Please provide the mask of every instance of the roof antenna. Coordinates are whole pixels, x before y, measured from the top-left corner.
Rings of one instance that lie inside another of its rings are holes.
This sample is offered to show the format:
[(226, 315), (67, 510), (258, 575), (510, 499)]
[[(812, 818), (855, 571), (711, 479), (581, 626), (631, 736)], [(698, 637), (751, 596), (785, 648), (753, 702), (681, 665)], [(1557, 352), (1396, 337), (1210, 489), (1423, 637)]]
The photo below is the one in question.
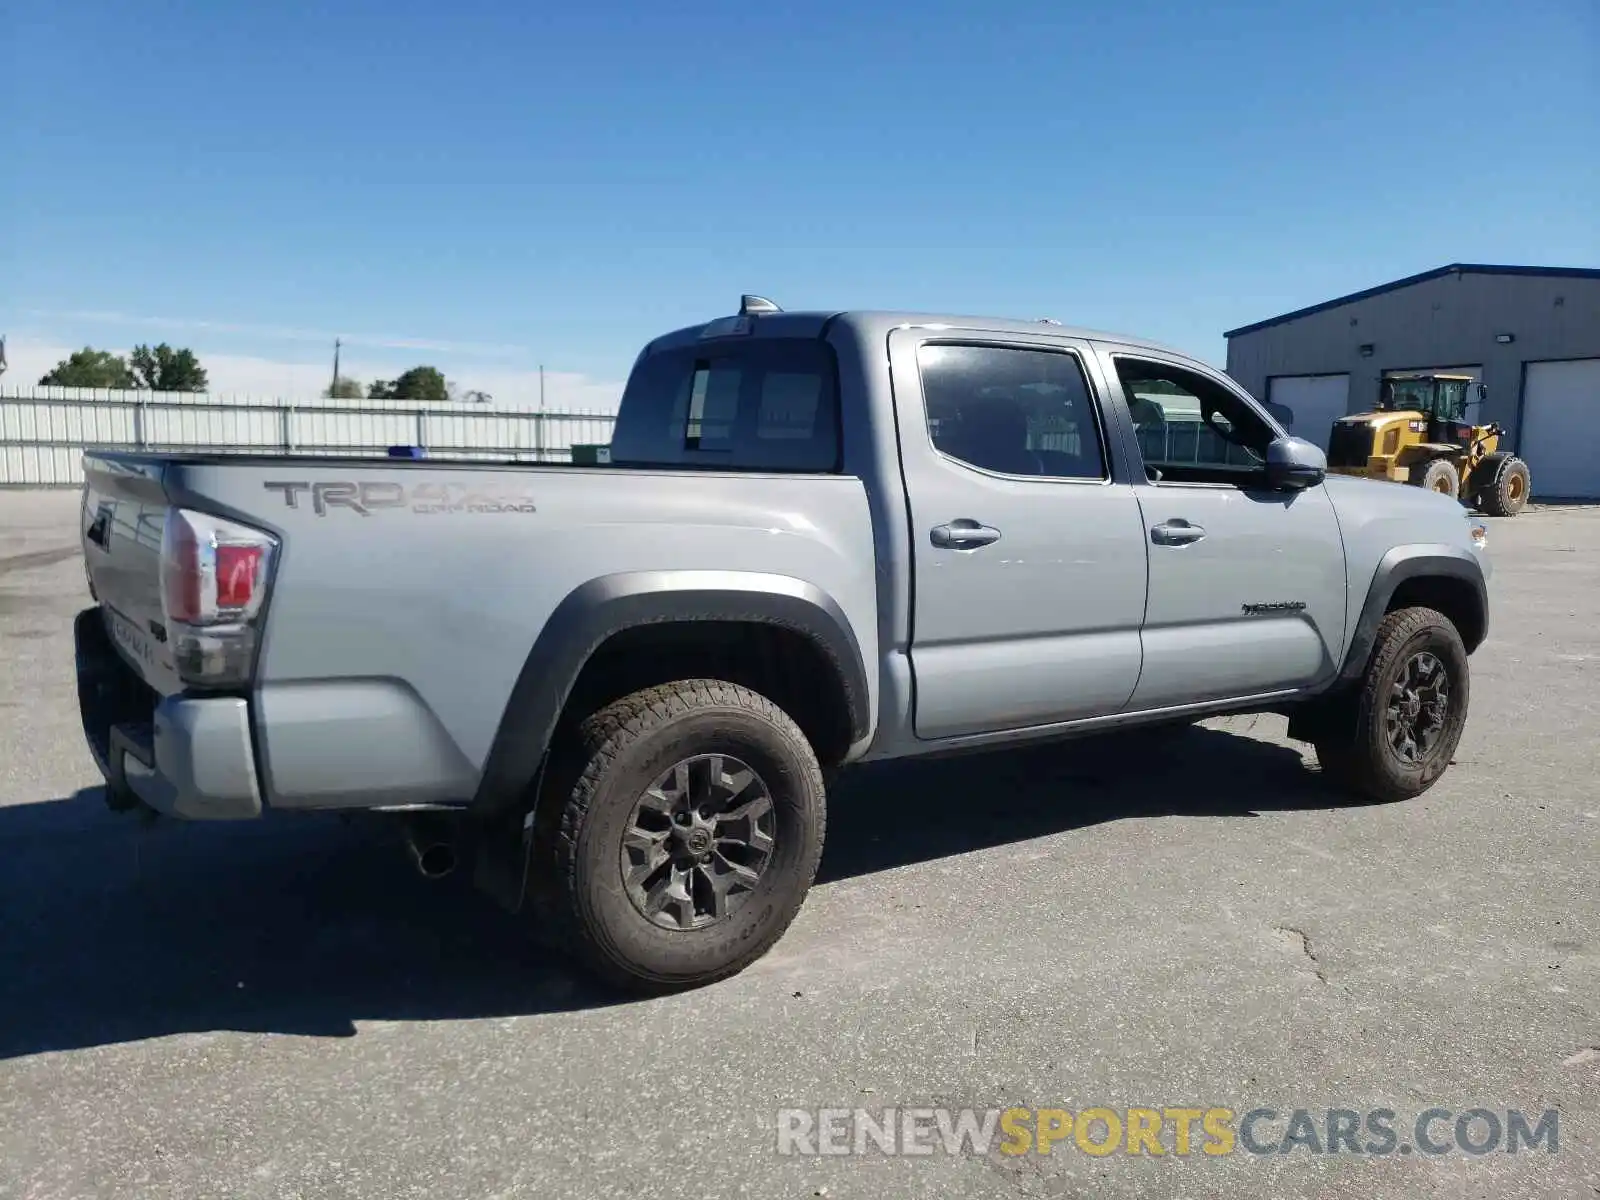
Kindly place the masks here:
[(741, 297), (739, 316), (749, 316), (782, 312), (781, 308), (771, 300), (757, 295), (746, 294)]

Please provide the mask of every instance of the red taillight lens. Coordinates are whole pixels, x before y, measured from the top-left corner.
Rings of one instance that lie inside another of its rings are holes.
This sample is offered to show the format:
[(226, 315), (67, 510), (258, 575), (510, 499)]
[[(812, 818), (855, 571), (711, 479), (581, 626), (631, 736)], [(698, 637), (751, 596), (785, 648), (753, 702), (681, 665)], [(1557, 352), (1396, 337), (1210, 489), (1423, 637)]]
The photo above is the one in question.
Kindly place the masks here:
[(264, 556), (263, 546), (218, 545), (215, 552), (216, 592), (217, 607), (224, 609), (242, 609), (251, 605)]
[(234, 624), (253, 620), (261, 608), (267, 583), (268, 566), (277, 543), (272, 535), (224, 519), (181, 509), (168, 510), (162, 544), (162, 604), (169, 621), (199, 626)]

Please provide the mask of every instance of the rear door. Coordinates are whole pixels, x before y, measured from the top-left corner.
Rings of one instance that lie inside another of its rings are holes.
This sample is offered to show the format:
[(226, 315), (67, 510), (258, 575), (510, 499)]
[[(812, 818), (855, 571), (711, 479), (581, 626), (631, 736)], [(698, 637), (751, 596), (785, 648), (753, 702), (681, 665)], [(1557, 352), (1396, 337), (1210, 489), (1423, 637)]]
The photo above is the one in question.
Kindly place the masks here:
[(891, 334), (890, 349), (913, 546), (913, 631), (911, 657), (915, 681), (915, 730), (918, 738), (938, 739), (1037, 726), (1117, 712), (1127, 704), (1138, 678), (1146, 564), (1141, 518), (1124, 455), (1108, 442), (1083, 344), (1072, 340), (911, 329)]
[(1142, 710), (1300, 689), (1332, 674), (1342, 654), (1346, 605), (1345, 553), (1335, 513), (1324, 486), (1281, 492), (1265, 486), (1265, 447), (1278, 433), (1249, 398), (1219, 374), (1173, 356), (1142, 350), (1104, 349), (1103, 371), (1122, 390), (1142, 469), (1135, 487), (1149, 556), (1149, 593), (1142, 634), (1144, 666), (1130, 707)]

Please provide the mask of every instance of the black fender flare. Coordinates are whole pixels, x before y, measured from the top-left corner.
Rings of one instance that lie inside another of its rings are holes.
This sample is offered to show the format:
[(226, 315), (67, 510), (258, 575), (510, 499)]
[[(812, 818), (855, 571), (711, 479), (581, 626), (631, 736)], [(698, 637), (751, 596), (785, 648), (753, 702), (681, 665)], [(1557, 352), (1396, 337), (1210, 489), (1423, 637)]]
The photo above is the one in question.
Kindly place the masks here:
[(1487, 636), (1489, 613), (1486, 577), (1481, 563), (1471, 551), (1446, 544), (1414, 544), (1394, 547), (1383, 556), (1376, 569), (1350, 641), (1338, 679), (1342, 683), (1350, 683), (1360, 678), (1373, 649), (1378, 629), (1395, 591), (1404, 583), (1415, 578), (1444, 578), (1459, 581), (1472, 590), (1479, 619), (1477, 639), (1468, 645), (1469, 652)]
[(810, 582), (779, 574), (725, 570), (665, 570), (618, 573), (599, 577), (577, 587), (558, 604), (542, 628), (514, 684), (489, 752), (473, 806), (479, 812), (503, 811), (522, 797), (533, 783), (561, 713), (580, 674), (594, 652), (613, 634), (648, 624), (672, 622), (756, 622), (794, 631), (808, 638), (832, 664), (844, 689), (852, 741), (864, 739), (871, 730), (870, 694), (865, 662), (848, 617), (830, 595)]

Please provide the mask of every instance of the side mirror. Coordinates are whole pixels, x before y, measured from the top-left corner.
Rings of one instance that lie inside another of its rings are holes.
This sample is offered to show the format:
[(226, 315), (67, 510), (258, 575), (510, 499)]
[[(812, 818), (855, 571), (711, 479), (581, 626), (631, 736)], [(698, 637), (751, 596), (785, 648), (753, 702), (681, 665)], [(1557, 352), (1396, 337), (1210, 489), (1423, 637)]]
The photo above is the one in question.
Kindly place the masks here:
[(1267, 447), (1265, 470), (1269, 486), (1278, 490), (1300, 490), (1320, 484), (1326, 475), (1327, 462), (1325, 453), (1313, 443), (1296, 437), (1281, 437), (1273, 440)]

